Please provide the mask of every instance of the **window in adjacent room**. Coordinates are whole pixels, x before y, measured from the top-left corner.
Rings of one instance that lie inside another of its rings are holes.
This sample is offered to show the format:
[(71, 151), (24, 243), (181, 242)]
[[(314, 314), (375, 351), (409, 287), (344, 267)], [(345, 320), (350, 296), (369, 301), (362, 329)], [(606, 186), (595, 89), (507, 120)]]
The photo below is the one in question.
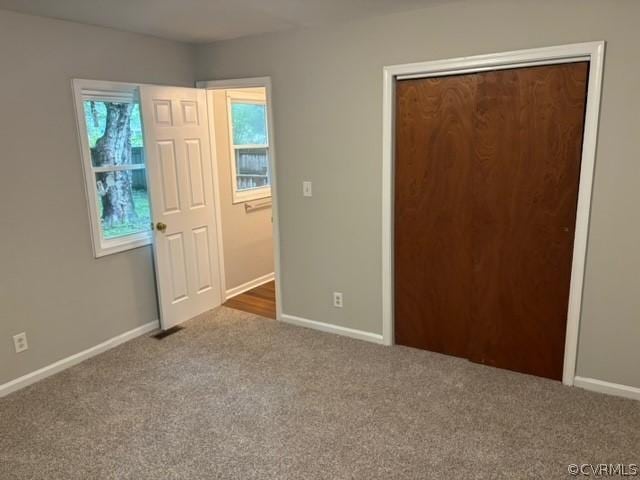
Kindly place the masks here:
[(248, 89), (244, 90), (227, 90), (227, 102), (229, 115), (233, 198), (233, 203), (239, 203), (271, 196), (271, 184), (269, 166), (269, 140), (268, 136), (266, 95), (264, 89)]
[(90, 81), (76, 80), (74, 84), (79, 128), (94, 247), (96, 257), (149, 244), (151, 240), (151, 219), (145, 167), (145, 156), (141, 116), (136, 86)]

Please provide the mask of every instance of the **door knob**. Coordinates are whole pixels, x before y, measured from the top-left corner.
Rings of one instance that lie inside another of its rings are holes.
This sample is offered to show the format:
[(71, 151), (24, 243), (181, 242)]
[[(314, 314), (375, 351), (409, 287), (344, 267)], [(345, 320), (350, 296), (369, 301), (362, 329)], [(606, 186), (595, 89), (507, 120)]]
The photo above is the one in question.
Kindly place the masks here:
[(161, 232), (164, 233), (166, 230), (167, 226), (166, 224), (162, 222), (158, 222), (156, 225), (156, 229)]

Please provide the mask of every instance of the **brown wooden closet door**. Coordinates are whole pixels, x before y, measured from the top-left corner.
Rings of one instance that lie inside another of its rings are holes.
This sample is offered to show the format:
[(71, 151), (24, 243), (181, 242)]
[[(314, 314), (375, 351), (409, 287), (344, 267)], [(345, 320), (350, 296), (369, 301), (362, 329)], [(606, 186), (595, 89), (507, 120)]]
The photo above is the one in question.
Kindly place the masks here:
[(396, 343), (469, 358), (482, 363), (557, 379), (561, 379), (584, 118), (588, 63), (575, 63), (398, 82), (396, 104), (395, 254), (395, 321)]
[(474, 76), (457, 76), (432, 79), (398, 81), (396, 94), (395, 211), (394, 249), (395, 293), (395, 343), (458, 356), (466, 356), (470, 313), (472, 254), (471, 222), (472, 202), (472, 143), (476, 80)]
[(474, 145), (472, 236), (474, 240), (472, 295), (473, 302), (469, 341), (469, 359), (499, 367), (556, 379), (562, 379), (563, 360), (585, 111), (588, 62), (577, 63), (489, 72), (478, 75), (476, 111), (473, 123)]

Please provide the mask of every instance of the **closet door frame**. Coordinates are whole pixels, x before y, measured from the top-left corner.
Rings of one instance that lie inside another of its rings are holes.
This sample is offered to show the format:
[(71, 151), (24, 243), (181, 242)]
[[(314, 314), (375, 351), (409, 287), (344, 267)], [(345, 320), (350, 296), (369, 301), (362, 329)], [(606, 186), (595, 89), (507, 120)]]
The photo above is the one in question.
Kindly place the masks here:
[(382, 293), (383, 343), (391, 346), (394, 342), (394, 274), (393, 265), (394, 247), (393, 230), (394, 220), (393, 187), (395, 171), (394, 158), (395, 89), (397, 80), (433, 77), (535, 66), (587, 61), (590, 63), (579, 187), (567, 320), (562, 382), (566, 385), (573, 385), (575, 377), (579, 326), (581, 314), (583, 288), (596, 151), (605, 49), (605, 41), (598, 41), (457, 58), (389, 66), (383, 68), (383, 135), (382, 190)]

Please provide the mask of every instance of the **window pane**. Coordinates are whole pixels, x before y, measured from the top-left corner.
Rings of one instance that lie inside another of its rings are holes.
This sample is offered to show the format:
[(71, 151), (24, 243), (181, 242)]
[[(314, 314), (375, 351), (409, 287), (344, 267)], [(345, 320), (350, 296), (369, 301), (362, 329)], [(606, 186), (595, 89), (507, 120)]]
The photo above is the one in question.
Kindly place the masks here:
[(236, 149), (236, 178), (238, 191), (270, 186), (268, 162), (268, 152), (265, 147), (260, 149)]
[(142, 129), (139, 104), (135, 103), (120, 103), (100, 101), (92, 101), (86, 100), (84, 103), (85, 119), (93, 166), (100, 166), (126, 164), (144, 164), (144, 155)]
[(266, 114), (266, 106), (263, 104), (233, 102), (231, 106), (232, 108), (232, 121), (233, 139), (234, 145), (268, 145)]
[(118, 166), (144, 165), (145, 160), (140, 109), (137, 103), (116, 102), (92, 100), (84, 100), (84, 107), (89, 146), (91, 150), (91, 159), (93, 167), (115, 167), (115, 171), (95, 173), (99, 220), (103, 239), (107, 240), (150, 230), (150, 213), (145, 172), (144, 168), (133, 170), (117, 170)]
[(125, 170), (95, 174), (98, 197), (98, 213), (100, 218), (102, 235), (105, 240), (147, 231), (150, 230), (151, 219), (145, 169)]

